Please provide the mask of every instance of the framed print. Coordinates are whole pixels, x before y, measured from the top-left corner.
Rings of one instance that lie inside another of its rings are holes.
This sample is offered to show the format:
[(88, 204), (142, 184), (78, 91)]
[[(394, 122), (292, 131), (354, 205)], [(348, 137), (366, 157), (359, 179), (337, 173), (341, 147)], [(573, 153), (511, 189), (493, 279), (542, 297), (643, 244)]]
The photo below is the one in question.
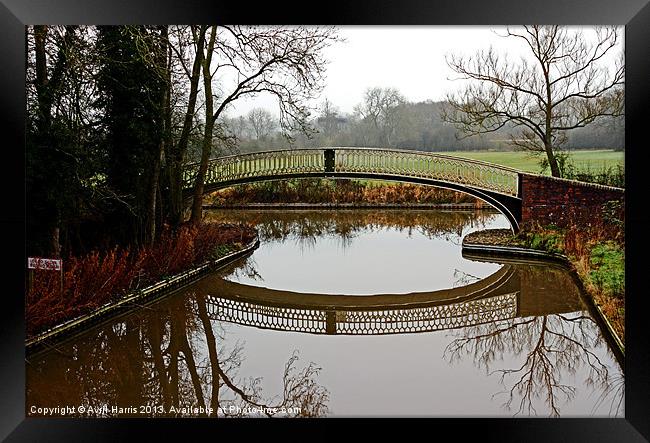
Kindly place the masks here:
[[(3, 311), (4, 389), (0, 436), (8, 441), (107, 440), (165, 436), (171, 427), (194, 432), (240, 432), (252, 424), (289, 433), (328, 430), (332, 418), (362, 419), (356, 432), (392, 428), (389, 418), (411, 418), (397, 423), (405, 429), (502, 441), (649, 441), (648, 355), (641, 284), (647, 245), (643, 166), (649, 73), (650, 7), (645, 0), (574, 2), (471, 2), (332, 3), (292, 10), (276, 5), (136, 0), (131, 2), (2, 0), (2, 118), (6, 122), (3, 224), (11, 247), (5, 250), (5, 281), (11, 282)], [(614, 321), (583, 297), (589, 284), (620, 295)], [(583, 273), (563, 270), (547, 261), (554, 258), (584, 264)], [(511, 146), (526, 151), (515, 163), (501, 163)], [(258, 417), (310, 417), (307, 427), (296, 420), (258, 421)], [(602, 226), (598, 239), (584, 237), (587, 227)], [(533, 224), (553, 227), (521, 237)], [(249, 420), (211, 421), (218, 417), (257, 418)], [(522, 237), (529, 243), (492, 243)], [(181, 287), (186, 296), (166, 297)], [(500, 247), (516, 255), (495, 256)], [(535, 59), (550, 70), (535, 71)], [(603, 171), (580, 167), (590, 161)]]

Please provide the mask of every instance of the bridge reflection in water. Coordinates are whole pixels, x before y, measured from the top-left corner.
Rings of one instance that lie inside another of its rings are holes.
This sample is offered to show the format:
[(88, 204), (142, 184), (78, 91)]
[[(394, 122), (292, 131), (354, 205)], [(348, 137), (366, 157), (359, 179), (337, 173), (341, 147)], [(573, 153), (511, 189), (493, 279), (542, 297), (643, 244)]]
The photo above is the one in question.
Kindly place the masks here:
[[(87, 332), (45, 353), (30, 356), (26, 365), (26, 416), (44, 416), (30, 406), (93, 405), (79, 416), (130, 417), (155, 416), (249, 416), (241, 407), (278, 406), (295, 409), (274, 416), (503, 414), (514, 415), (604, 414), (621, 416), (625, 385), (622, 373), (606, 346), (598, 327), (581, 302), (579, 290), (567, 270), (544, 263), (502, 261), (489, 266), (493, 274), (472, 283), (439, 291), (368, 295), (338, 295), (283, 291), (254, 286), (263, 281), (271, 287), (288, 288), (268, 275), (274, 270), (258, 253), (204, 279), (173, 295)], [(410, 234), (414, 230), (428, 238), (445, 237), (457, 247), (466, 227), (480, 228), (489, 220), (472, 213), (438, 213), (427, 215), (421, 211), (339, 211), (332, 213), (250, 213), (264, 243), (285, 243), (302, 251), (305, 245), (326, 237), (337, 248), (349, 248), (368, 231), (389, 229)], [(345, 279), (307, 260), (316, 271), (307, 286), (292, 286), (293, 290), (339, 291), (331, 278)], [(398, 279), (397, 288), (410, 287), (405, 279), (414, 277), (396, 267), (382, 282)], [(460, 280), (455, 275), (443, 285), (467, 284), (466, 273)], [(229, 211), (230, 222), (239, 222), (239, 215)], [(272, 259), (277, 261), (281, 250), (273, 249)], [(304, 271), (291, 267), (287, 273)], [(211, 216), (226, 217), (222, 211)]]
[(329, 310), (277, 307), (217, 297), (208, 297), (209, 312), (211, 319), (267, 329), (322, 334), (344, 334), (373, 335), (399, 333), (424, 332), (457, 328), (516, 317), (518, 292), (466, 302), (446, 305), (415, 308), (353, 311), (349, 310)]
[[(549, 294), (545, 292), (541, 304), (536, 288), (541, 285), (528, 286), (529, 278), (521, 278), (526, 267), (506, 263), (497, 272), (479, 281), (465, 286), (435, 291), (404, 294), (383, 294), (367, 296), (349, 295), (310, 294), (271, 289), (232, 282), (216, 276), (210, 277), (199, 283), (197, 290), (206, 294), (207, 310), (212, 320), (228, 322), (265, 329), (329, 335), (375, 335), (426, 332), (461, 328), (521, 317), (573, 312), (582, 309), (578, 296), (567, 297), (566, 291), (559, 291)], [(564, 283), (567, 291), (576, 290), (570, 280)]]

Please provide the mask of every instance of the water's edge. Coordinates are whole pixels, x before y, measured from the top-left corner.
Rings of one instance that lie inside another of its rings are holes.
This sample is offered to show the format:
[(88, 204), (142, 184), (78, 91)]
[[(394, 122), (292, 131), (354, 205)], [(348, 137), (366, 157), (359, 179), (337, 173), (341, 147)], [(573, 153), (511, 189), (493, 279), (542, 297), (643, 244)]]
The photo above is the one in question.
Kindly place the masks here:
[(552, 253), (528, 248), (472, 243), (467, 243), (463, 241), (462, 246), (463, 253), (468, 252), (473, 255), (477, 256), (520, 257), (538, 259), (560, 264), (567, 270), (580, 290), (581, 296), (589, 309), (591, 314), (597, 321), (617, 359), (624, 372), (625, 351), (625, 347), (620, 338), (607, 318), (586, 289), (583, 282), (569, 258), (562, 254)]
[(211, 210), (226, 209), (294, 209), (298, 210), (305, 209), (415, 209), (462, 210), (472, 210), (477, 209), (481, 210), (499, 212), (486, 204), (480, 207), (473, 203), (416, 203), (412, 204), (404, 203), (371, 203), (367, 204), (359, 203), (246, 203), (244, 204), (228, 204), (224, 205), (204, 204), (203, 209)]

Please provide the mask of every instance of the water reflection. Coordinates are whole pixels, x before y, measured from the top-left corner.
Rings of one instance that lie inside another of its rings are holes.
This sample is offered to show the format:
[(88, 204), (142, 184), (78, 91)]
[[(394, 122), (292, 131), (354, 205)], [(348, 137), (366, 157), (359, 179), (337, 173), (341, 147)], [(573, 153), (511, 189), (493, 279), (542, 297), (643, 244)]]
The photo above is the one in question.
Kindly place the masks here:
[[(563, 380), (566, 374), (576, 374), (582, 369), (582, 384), (596, 391), (605, 391), (613, 381), (605, 364), (591, 347), (600, 339), (592, 319), (579, 313), (571, 313), (567, 315), (548, 315), (518, 319), (498, 320), (493, 323), (469, 327), (448, 345), (445, 351), (447, 358), (452, 361), (465, 357), (472, 358), (477, 367), (483, 367), (490, 375), (498, 374), (504, 390), (496, 393), (494, 397), (504, 397), (503, 405), (506, 410), (513, 410), (515, 415), (536, 415), (542, 410), (548, 410), (550, 416), (560, 416), (560, 402), (573, 400), (577, 387)], [(503, 354), (516, 355), (515, 364), (503, 366), (502, 359)]]
[[(243, 282), (248, 275), (254, 283), (270, 271), (256, 253), (166, 299), (86, 333), (50, 351), (30, 357), (27, 367), (27, 416), (49, 415), (37, 408), (85, 405), (83, 416), (323, 416), (396, 415), (509, 416), (623, 416), (624, 382), (622, 371), (585, 306), (570, 275), (561, 268), (546, 264), (523, 262), (491, 263), (488, 276), (464, 268), (454, 278), (462, 283), (433, 290), (365, 295), (271, 288)], [(281, 228), (287, 237), (262, 237), (268, 243), (280, 243), (297, 234), (296, 223), (288, 222)], [(355, 228), (343, 227), (343, 231), (360, 233), (347, 247), (354, 248), (365, 228), (360, 225)], [(336, 220), (322, 235), (338, 231)], [(337, 273), (337, 262), (330, 263), (330, 273)], [(310, 225), (329, 224), (319, 218)], [(467, 232), (467, 224), (454, 228)]]
[(394, 209), (380, 210), (373, 209), (363, 210), (344, 210), (225, 210), (206, 211), (206, 220), (223, 223), (244, 223), (256, 225), (261, 241), (274, 240), (284, 242), (291, 241), (303, 247), (313, 247), (318, 239), (330, 237), (339, 239), (342, 247), (348, 247), (358, 233), (390, 228), (406, 234), (410, 236), (417, 232), (429, 238), (442, 237), (456, 244), (467, 232), (484, 228), (496, 219), (500, 219), (500, 227), (510, 227), (503, 216), (492, 211), (484, 210), (467, 211), (451, 210), (398, 210)]
[(499, 264), (475, 262), (462, 258), (460, 244), (464, 235), (478, 229), (508, 227), (508, 221), (501, 214), (485, 211), (462, 211), (346, 210), (342, 211), (302, 210), (268, 211), (217, 211), (210, 213), (210, 217), (225, 223), (241, 223), (247, 221), (255, 225), (260, 234), (261, 246), (253, 256), (255, 272), (250, 272), (253, 266), (233, 270), (232, 275), (223, 275), (228, 280), (276, 289), (333, 294), (370, 295), (383, 292), (404, 293), (440, 289), (464, 285), (471, 279), (476, 280), (490, 275), (499, 268)]
[[(537, 265), (508, 263), (490, 276), (463, 286), (433, 291), (402, 294), (378, 294), (367, 296), (318, 294), (269, 289), (223, 280), (219, 274), (207, 277), (196, 285), (198, 292), (208, 294), (208, 309), (212, 319), (268, 329), (321, 334), (349, 334), (370, 335), (443, 330), (463, 327), (523, 316), (552, 314), (579, 311), (582, 307), (577, 289), (569, 275), (561, 270)], [(552, 280), (555, 291), (540, 295), (540, 289)], [(235, 267), (252, 268), (248, 260), (244, 260)]]
[(256, 377), (239, 377), (238, 370), (244, 359), (244, 343), (237, 341), (229, 346), (225, 343), (223, 325), (209, 321), (206, 296), (192, 291), (181, 297), (174, 297), (144, 313), (138, 313), (95, 332), (46, 356), (37, 356), (28, 362), (27, 413), (35, 416), (32, 406), (55, 408), (62, 405), (85, 405), (86, 411), (74, 415), (94, 417), (177, 416), (229, 416), (244, 415), (321, 416), (327, 413), (328, 391), (314, 380), (321, 369), (313, 363), (298, 368), (299, 356), (295, 350), (284, 366), (281, 379), (282, 389), (279, 395), (271, 396), (265, 395)]

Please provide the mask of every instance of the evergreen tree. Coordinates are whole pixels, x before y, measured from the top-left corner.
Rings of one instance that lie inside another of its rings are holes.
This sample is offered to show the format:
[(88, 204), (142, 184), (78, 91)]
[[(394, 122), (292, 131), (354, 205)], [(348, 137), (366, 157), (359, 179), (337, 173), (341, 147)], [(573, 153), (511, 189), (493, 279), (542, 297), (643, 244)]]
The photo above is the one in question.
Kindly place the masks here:
[(116, 240), (122, 243), (139, 245), (151, 240), (148, 227), (151, 223), (148, 209), (154, 202), (150, 189), (158, 184), (152, 182), (158, 175), (160, 152), (163, 134), (163, 105), (165, 90), (165, 80), (156, 64), (158, 31), (144, 27), (126, 26), (100, 26), (96, 49), (100, 55), (99, 71), (97, 80), (99, 95), (96, 105), (103, 115), (102, 124), (105, 134), (104, 140), (107, 159), (106, 175), (109, 186), (114, 193), (114, 203), (106, 223)]

